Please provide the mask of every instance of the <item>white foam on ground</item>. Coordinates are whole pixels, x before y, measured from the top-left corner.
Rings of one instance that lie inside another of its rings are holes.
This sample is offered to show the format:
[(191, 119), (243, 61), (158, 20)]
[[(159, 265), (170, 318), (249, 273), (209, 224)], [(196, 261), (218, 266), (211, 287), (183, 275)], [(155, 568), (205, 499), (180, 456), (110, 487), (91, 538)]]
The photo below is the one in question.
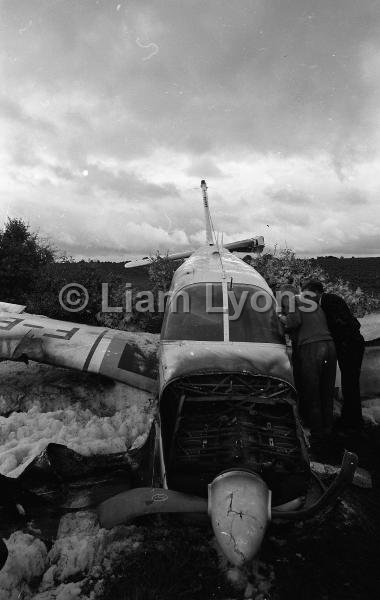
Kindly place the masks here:
[(31, 535), (16, 531), (10, 537), (6, 542), (9, 554), (7, 561), (4, 567), (0, 572), (0, 598), (6, 600), (18, 600), (23, 597), (26, 600), (33, 597), (32, 590), (34, 580), (40, 578), (44, 572), (48, 563), (46, 546), (42, 541)]
[[(0, 417), (0, 473), (16, 477), (35, 456), (44, 449), (49, 442), (64, 444), (83, 455), (104, 454), (123, 451), (141, 445), (149, 432), (154, 410), (150, 395), (121, 384), (112, 385), (82, 374), (74, 374), (70, 371), (34, 364), (29, 365), (2, 363), (0, 367), (1, 386), (0, 411), (9, 415)], [(0, 573), (0, 600), (24, 600), (92, 600), (103, 596), (103, 574), (112, 572), (114, 562), (129, 551), (133, 552), (141, 542), (137, 527), (117, 527), (109, 531), (100, 528), (95, 514), (90, 511), (66, 514), (61, 520), (56, 540), (49, 553), (39, 538), (17, 530), (6, 542), (9, 554), (6, 564)], [(89, 577), (95, 582), (89, 595), (82, 593), (82, 587)]]
[[(85, 456), (123, 452), (133, 446), (139, 446), (144, 442), (149, 431), (153, 416), (153, 408), (148, 393), (138, 391), (121, 384), (112, 385), (97, 389), (93, 379), (73, 377), (70, 371), (37, 365), (28, 366), (12, 365), (11, 373), (17, 374), (19, 394), (14, 392), (15, 382), (4, 375), (2, 389), (1, 410), (7, 414), (12, 410), (18, 410), (5, 417), (0, 415), (0, 473), (12, 477), (17, 477), (27, 464), (51, 442), (63, 444)], [(1, 365), (0, 376), (4, 373), (6, 363)], [(45, 377), (47, 381), (45, 391), (41, 393)], [(57, 383), (53, 386), (54, 372), (57, 373)], [(35, 376), (34, 381), (30, 380), (31, 369)], [(69, 383), (74, 378), (73, 391)], [(87, 389), (87, 381), (91, 384), (92, 389)], [(29, 385), (25, 388), (24, 375)]]
[[(62, 443), (85, 455), (120, 451), (142, 442), (148, 433), (152, 417), (152, 404), (149, 395), (120, 384), (107, 385), (85, 376), (61, 369), (33, 364), (28, 366), (3, 362), (0, 366), (1, 387), (0, 413), (10, 415), (0, 418), (0, 472), (15, 476), (50, 442)], [(104, 591), (104, 575), (112, 572), (115, 563), (137, 549), (144, 542), (136, 526), (121, 526), (108, 531), (100, 528), (94, 514), (90, 512), (79, 512), (66, 515), (61, 521), (56, 541), (48, 553), (44, 543), (36, 537), (19, 531), (12, 534), (6, 542), (9, 552), (7, 563), (0, 573), (0, 599), (9, 600), (94, 600), (102, 598)], [(242, 582), (246, 586), (245, 597), (265, 598), (273, 583), (270, 573), (254, 576), (254, 583)], [(363, 401), (363, 417), (370, 422), (380, 424), (380, 398)], [(237, 573), (231, 571), (230, 576), (233, 580)], [(83, 591), (90, 587), (89, 593)]]
[(6, 476), (17, 477), (26, 464), (38, 454), (51, 442), (63, 444), (85, 456), (97, 454), (108, 454), (126, 451), (135, 441), (144, 441), (151, 421), (150, 417), (136, 406), (125, 406), (122, 410), (116, 411), (113, 416), (101, 417), (95, 415), (88, 409), (82, 409), (80, 405), (76, 404), (65, 410), (52, 411), (47, 413), (41, 413), (38, 407), (32, 408), (26, 413), (14, 413), (8, 417), (0, 417), (0, 472)]
[[(136, 550), (142, 542), (142, 538), (136, 526), (120, 526), (108, 531), (100, 528), (95, 514), (89, 511), (65, 515), (61, 520), (56, 541), (47, 556), (45, 572), (39, 586), (38, 593), (33, 596), (34, 600), (49, 600), (53, 598), (68, 600), (79, 597), (84, 600), (100, 598), (104, 592), (104, 576), (112, 574), (115, 563), (130, 553)], [(88, 595), (82, 594), (82, 588), (90, 579), (94, 583)]]

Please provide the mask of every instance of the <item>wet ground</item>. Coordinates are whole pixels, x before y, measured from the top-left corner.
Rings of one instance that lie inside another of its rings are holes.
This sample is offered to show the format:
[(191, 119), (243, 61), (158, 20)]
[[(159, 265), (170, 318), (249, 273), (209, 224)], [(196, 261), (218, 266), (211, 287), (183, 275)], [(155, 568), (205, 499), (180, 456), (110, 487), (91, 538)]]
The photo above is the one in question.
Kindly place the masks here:
[[(261, 600), (343, 600), (375, 599), (379, 596), (380, 580), (380, 427), (371, 427), (363, 438), (337, 438), (326, 450), (325, 462), (339, 465), (345, 447), (358, 453), (360, 466), (371, 472), (373, 483), (372, 490), (350, 486), (343, 498), (329, 514), (303, 525), (271, 526), (264, 542), (258, 561), (242, 574), (228, 566), (217, 552), (208, 520), (196, 523), (166, 516), (145, 518), (132, 526), (116, 528), (106, 534), (92, 528), (90, 519), (82, 534), (74, 521), (72, 529), (75, 537), (63, 537), (55, 545), (32, 581), (25, 586), (19, 577), (13, 585), (14, 599), (63, 600), (171, 600), (192, 599), (219, 600), (250, 598)], [(1, 397), (4, 402), (4, 414), (9, 415), (10, 409), (21, 411), (31, 410), (29, 429), (14, 442), (16, 450), (24, 447), (38, 423), (47, 418), (43, 431), (53, 432), (53, 417), (63, 419), (67, 437), (76, 423), (83, 429), (85, 420), (84, 412), (74, 419), (73, 402), (80, 402), (82, 409), (86, 409), (95, 434), (98, 429), (98, 414), (92, 415), (94, 403), (108, 414), (124, 405), (125, 400), (118, 387), (98, 389), (103, 401), (99, 404), (94, 383), (84, 376), (76, 377), (71, 372), (47, 367), (15, 365), (13, 370), (3, 364)], [(119, 419), (133, 422), (135, 428), (139, 417), (143, 428), (145, 415), (131, 408)], [(25, 562), (23, 545), (20, 550), (20, 569)], [(140, 428), (133, 433), (126, 431), (131, 440), (140, 433)], [(47, 575), (53, 568), (55, 575), (51, 584)], [(100, 427), (102, 444), (108, 440)], [(115, 436), (113, 428), (110, 432), (112, 441)], [(3, 430), (6, 441), (11, 438)], [(7, 428), (8, 416), (2, 426)]]
[(335, 443), (335, 457), (339, 457), (344, 447), (358, 452), (360, 465), (370, 471), (373, 479), (373, 489), (367, 489), (350, 486), (341, 501), (324, 517), (302, 525), (270, 526), (259, 560), (243, 577), (232, 570), (228, 571), (213, 547), (211, 530), (206, 524), (198, 527), (181, 524), (167, 518), (153, 519), (148, 523), (141, 524), (141, 532), (144, 538), (143, 547), (132, 559), (120, 564), (113, 577), (109, 580), (104, 600), (134, 600), (229, 599), (254, 598), (258, 600), (353, 600), (378, 598), (380, 588), (380, 433), (377, 428), (368, 429), (364, 440), (340, 439)]

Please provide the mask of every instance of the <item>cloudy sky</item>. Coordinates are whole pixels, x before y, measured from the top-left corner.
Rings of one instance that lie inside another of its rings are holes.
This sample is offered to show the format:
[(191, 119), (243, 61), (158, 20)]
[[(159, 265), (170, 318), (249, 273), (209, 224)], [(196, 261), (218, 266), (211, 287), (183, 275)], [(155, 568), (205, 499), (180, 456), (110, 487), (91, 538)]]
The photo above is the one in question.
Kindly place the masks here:
[(229, 240), (262, 234), (268, 244), (292, 247), (300, 254), (380, 255), (380, 1), (374, 0), (46, 0), (0, 0), (0, 78), (0, 225), (9, 217), (23, 217), (34, 228), (72, 256), (122, 259), (157, 249), (184, 250), (203, 240), (200, 180), (206, 178), (216, 228)]

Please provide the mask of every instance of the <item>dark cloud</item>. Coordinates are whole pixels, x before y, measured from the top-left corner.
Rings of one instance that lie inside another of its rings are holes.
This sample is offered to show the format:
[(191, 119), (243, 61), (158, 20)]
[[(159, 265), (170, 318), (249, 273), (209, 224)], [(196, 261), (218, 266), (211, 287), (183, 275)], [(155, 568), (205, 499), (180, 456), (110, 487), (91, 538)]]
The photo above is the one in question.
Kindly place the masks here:
[(207, 156), (203, 156), (198, 158), (193, 159), (190, 166), (186, 170), (186, 174), (195, 178), (199, 178), (199, 175), (203, 173), (205, 177), (220, 178), (226, 177), (226, 174), (222, 172), (213, 159)]
[(273, 214), (272, 222), (282, 227), (286, 224), (290, 224), (294, 226), (301, 227), (305, 227), (309, 225), (311, 221), (311, 216), (306, 212), (302, 210), (292, 207), (288, 206), (284, 205), (277, 207)]
[(358, 254), (369, 255), (380, 255), (380, 229), (376, 234), (369, 233), (367, 234), (358, 235), (354, 238), (350, 240), (343, 246), (340, 244), (333, 244), (327, 245), (324, 249), (324, 254), (349, 254), (354, 256)]
[[(290, 2), (222, 1), (177, 3), (173, 1), (123, 3), (118, 12), (112, 2), (58, 2), (52, 11), (46, 2), (30, 1), (18, 3), (17, 11), (4, 9), (4, 32), (10, 57), (6, 71), (11, 82), (32, 82), (52, 96), (64, 93), (66, 85), (72, 90), (84, 90), (110, 109), (105, 113), (112, 129), (112, 112), (119, 104), (132, 116), (141, 136), (149, 123), (148, 144), (154, 141), (193, 151), (198, 150), (197, 136), (202, 138), (203, 148), (210, 144), (213, 149), (233, 146), (263, 150), (301, 151), (324, 147), (333, 152), (344, 137), (346, 145), (355, 144), (355, 134), (363, 124), (367, 96), (360, 73), (359, 48), (363, 42), (375, 34), (380, 15), (369, 1), (357, 5), (350, 0), (338, 0), (335, 9), (303, 0)], [(138, 45), (136, 39), (145, 44), (156, 43), (158, 53), (146, 60), (149, 53)], [(21, 36), (18, 30), (26, 24), (32, 23)]]
[[(175, 249), (202, 232), (201, 209), (188, 191), (203, 177), (216, 180), (215, 188), (210, 187), (216, 222), (230, 236), (270, 225), (281, 234), (281, 223), (287, 223), (301, 248), (305, 248), (304, 228), (310, 228), (310, 238), (319, 244), (315, 224), (324, 220), (333, 232), (343, 203), (353, 218), (344, 215), (344, 227), (366, 221), (376, 202), (378, 182), (368, 169), (361, 174), (361, 164), (370, 164), (379, 153), (378, 108), (380, 98), (378, 32), (380, 12), (374, 1), (338, 0), (330, 4), (311, 0), (185, 0), (118, 0), (22, 0), (1, 3), (2, 38), (0, 43), (3, 91), (0, 110), (6, 131), (2, 148), (3, 193), (28, 216), (40, 215), (40, 226), (58, 233), (54, 221), (66, 228), (66, 237), (58, 238), (76, 250), (91, 239), (91, 253), (97, 249), (123, 251), (122, 231), (115, 219), (131, 219), (129, 249), (151, 243), (173, 244)], [(116, 233), (107, 240), (94, 214), (107, 215), (107, 227)], [(342, 231), (338, 243), (344, 248), (349, 235)], [(140, 227), (142, 222), (152, 224), (154, 231)], [(91, 217), (80, 212), (82, 206), (91, 211)], [(247, 168), (247, 162), (252, 160), (252, 175)], [(43, 210), (48, 201), (51, 214)]]
[(69, 181), (75, 180), (77, 176), (68, 168), (63, 167), (59, 165), (51, 167), (52, 171), (56, 174), (58, 178), (63, 179)]
[(370, 202), (362, 191), (356, 189), (352, 189), (341, 193), (341, 199), (342, 203), (354, 206), (359, 205), (357, 206), (366, 205)]
[(58, 177), (66, 180), (77, 181), (77, 189), (81, 194), (88, 195), (94, 190), (99, 189), (111, 194), (115, 193), (119, 196), (124, 197), (128, 197), (131, 201), (152, 200), (165, 197), (174, 198), (179, 196), (179, 192), (173, 183), (169, 183), (158, 185), (142, 179), (133, 174), (120, 171), (114, 172), (92, 165), (85, 164), (80, 172), (75, 172), (67, 168), (59, 166), (54, 166), (50, 168)]
[(0, 117), (5, 121), (10, 121), (22, 126), (25, 129), (34, 129), (41, 132), (55, 133), (55, 125), (49, 121), (42, 118), (37, 118), (30, 115), (23, 109), (19, 103), (4, 95), (5, 96), (0, 97)]
[(309, 204), (312, 200), (309, 196), (301, 192), (301, 191), (285, 189), (280, 189), (273, 187), (266, 189), (265, 193), (273, 202), (285, 205), (286, 206), (293, 206), (300, 207)]

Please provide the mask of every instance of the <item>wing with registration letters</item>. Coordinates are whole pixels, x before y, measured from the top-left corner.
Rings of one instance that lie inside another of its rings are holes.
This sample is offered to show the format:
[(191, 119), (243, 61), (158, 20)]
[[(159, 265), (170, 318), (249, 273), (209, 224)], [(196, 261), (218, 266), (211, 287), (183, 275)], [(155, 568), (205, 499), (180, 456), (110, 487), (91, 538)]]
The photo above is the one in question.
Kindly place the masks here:
[(30, 360), (76, 370), (98, 373), (131, 386), (151, 392), (155, 392), (158, 368), (157, 353), (159, 336), (143, 332), (137, 333), (110, 329), (51, 319), (43, 316), (26, 314), (23, 306), (4, 303), (0, 303), (0, 360), (26, 361)]

